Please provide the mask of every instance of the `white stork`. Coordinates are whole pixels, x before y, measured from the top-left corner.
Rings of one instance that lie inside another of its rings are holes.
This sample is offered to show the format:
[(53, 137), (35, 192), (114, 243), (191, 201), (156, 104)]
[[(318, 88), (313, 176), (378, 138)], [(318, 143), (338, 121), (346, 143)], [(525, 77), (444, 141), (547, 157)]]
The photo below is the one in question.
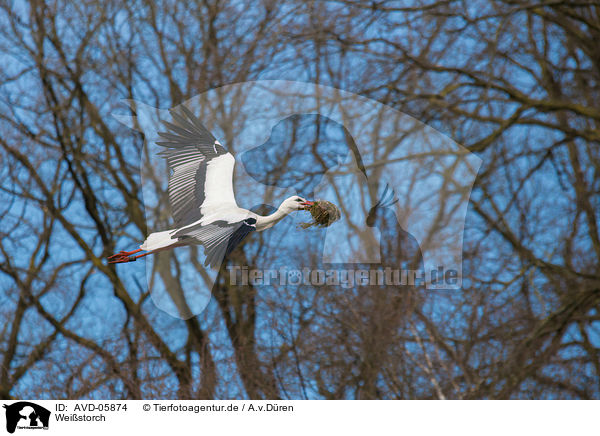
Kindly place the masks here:
[[(134, 261), (146, 255), (180, 246), (199, 244), (205, 247), (206, 260), (204, 264), (217, 268), (223, 259), (252, 231), (262, 231), (271, 227), (293, 211), (303, 210), (314, 203), (298, 196), (288, 197), (273, 214), (266, 216), (258, 215), (237, 205), (233, 189), (233, 175), (235, 159), (200, 122), (190, 110), (182, 106), (181, 113), (171, 109), (173, 123), (162, 121), (169, 132), (157, 132), (163, 140), (155, 143), (166, 148), (158, 154), (166, 158), (170, 173), (168, 188), (170, 205), (176, 228), (150, 234), (138, 250), (122, 251), (109, 257), (109, 263), (121, 263)], [(137, 255), (141, 250), (146, 253)]]

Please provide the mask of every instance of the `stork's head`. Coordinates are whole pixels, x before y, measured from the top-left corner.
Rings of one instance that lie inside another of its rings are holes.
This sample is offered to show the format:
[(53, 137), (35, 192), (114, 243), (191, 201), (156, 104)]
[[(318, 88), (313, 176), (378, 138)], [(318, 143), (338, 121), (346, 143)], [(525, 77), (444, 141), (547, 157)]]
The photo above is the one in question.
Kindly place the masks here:
[(281, 204), (280, 209), (281, 209), (289, 213), (293, 211), (304, 210), (310, 207), (314, 203), (311, 201), (309, 201), (299, 196), (293, 196), (288, 198)]

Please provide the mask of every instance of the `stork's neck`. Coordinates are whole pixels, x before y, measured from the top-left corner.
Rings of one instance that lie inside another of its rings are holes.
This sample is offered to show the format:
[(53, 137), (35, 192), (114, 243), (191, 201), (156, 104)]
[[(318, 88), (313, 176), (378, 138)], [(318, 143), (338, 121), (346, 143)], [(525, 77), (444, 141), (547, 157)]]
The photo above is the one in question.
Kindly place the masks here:
[(271, 227), (290, 213), (287, 209), (282, 209), (282, 204), (274, 213), (267, 216), (263, 216), (257, 215), (256, 230), (261, 231), (267, 229)]

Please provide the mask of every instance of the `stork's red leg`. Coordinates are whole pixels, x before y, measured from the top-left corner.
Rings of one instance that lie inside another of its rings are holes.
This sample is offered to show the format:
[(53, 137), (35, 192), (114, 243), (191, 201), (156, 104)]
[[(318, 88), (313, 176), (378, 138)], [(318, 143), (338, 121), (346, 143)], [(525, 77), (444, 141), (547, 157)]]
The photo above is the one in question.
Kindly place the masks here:
[(144, 250), (141, 249), (130, 251), (120, 251), (120, 252), (108, 257), (109, 263), (122, 263), (134, 261), (139, 257), (141, 257), (151, 253), (147, 253), (143, 255), (135, 256), (131, 256), (134, 254)]
[(110, 260), (113, 258), (124, 256), (128, 256), (136, 253), (142, 251), (142, 249), (135, 249), (137, 250), (129, 251), (121, 251), (118, 253), (108, 257), (109, 261)]
[(176, 243), (169, 246), (157, 249), (151, 250), (139, 255), (133, 257), (133, 254), (137, 253), (145, 250), (139, 249), (131, 251), (122, 251), (107, 258), (109, 262), (107, 262), (112, 264), (117, 263), (123, 263), (136, 261), (139, 258), (155, 253), (166, 250), (173, 249), (171, 248), (187, 245), (184, 243)]
[(154, 251), (151, 251), (135, 256), (132, 261), (138, 260), (137, 259), (148, 255), (154, 253)]

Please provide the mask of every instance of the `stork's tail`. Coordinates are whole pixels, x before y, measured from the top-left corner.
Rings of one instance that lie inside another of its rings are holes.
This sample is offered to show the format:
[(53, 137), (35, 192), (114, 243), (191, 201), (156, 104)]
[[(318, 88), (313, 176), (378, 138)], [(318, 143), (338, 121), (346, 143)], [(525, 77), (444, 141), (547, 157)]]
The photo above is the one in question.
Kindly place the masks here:
[(161, 249), (169, 247), (174, 245), (178, 243), (179, 239), (178, 238), (172, 239), (173, 230), (168, 230), (166, 231), (157, 232), (149, 234), (148, 236), (142, 245), (140, 245), (140, 249), (147, 251), (152, 251)]

